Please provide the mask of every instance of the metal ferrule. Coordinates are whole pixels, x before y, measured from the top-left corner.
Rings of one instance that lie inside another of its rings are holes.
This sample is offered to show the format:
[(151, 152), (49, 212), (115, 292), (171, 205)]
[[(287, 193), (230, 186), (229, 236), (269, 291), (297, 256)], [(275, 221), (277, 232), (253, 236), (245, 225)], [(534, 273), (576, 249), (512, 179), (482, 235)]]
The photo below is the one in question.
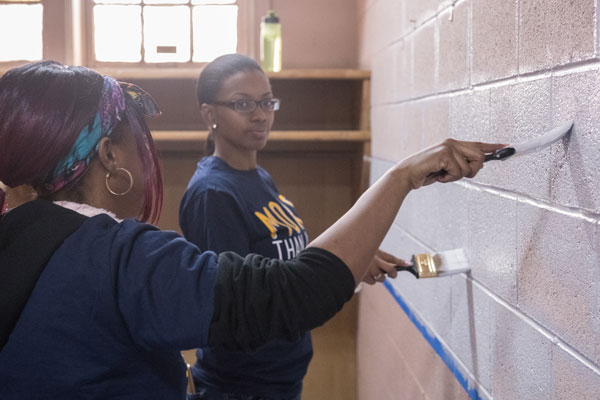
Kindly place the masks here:
[(413, 257), (413, 264), (417, 270), (419, 278), (430, 278), (438, 276), (438, 272), (432, 256), (429, 254), (415, 254)]

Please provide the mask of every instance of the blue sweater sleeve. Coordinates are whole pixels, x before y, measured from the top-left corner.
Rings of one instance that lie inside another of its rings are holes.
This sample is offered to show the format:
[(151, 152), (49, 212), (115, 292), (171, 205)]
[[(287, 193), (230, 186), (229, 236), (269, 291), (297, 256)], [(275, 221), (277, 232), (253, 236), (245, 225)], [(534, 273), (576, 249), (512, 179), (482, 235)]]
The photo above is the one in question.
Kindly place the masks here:
[(213, 312), (214, 285), (218, 257), (212, 252), (200, 252), (198, 248), (180, 237), (177, 233), (160, 231), (151, 226), (133, 221), (124, 221), (120, 226), (113, 242), (110, 257), (113, 265), (119, 266), (115, 272), (118, 306), (132, 338), (141, 347), (150, 350), (178, 350), (205, 345), (208, 340), (208, 329)]

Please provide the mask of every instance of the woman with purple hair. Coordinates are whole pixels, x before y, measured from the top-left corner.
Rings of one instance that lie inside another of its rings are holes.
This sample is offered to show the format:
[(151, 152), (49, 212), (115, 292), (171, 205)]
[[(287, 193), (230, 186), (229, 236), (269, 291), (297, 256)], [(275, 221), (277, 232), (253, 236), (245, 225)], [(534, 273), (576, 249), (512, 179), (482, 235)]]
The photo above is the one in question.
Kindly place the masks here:
[[(291, 260), (283, 261), (250, 254), (243, 258), (233, 253), (203, 252), (173, 232), (160, 231), (145, 221), (157, 221), (162, 201), (162, 181), (154, 144), (144, 118), (161, 114), (151, 97), (137, 86), (120, 82), (82, 67), (68, 67), (48, 60), (12, 69), (0, 78), (0, 181), (10, 188), (27, 185), (34, 189), (38, 198), (6, 211), (4, 193), (0, 188), (0, 341), (0, 399), (44, 398), (53, 399), (94, 398), (164, 399), (185, 397), (185, 366), (179, 350), (207, 346), (249, 351), (274, 338), (293, 340), (332, 317), (351, 296), (407, 194), (420, 186), (474, 176), (483, 165), (484, 154), (503, 146), (448, 140), (401, 161), (364, 193), (351, 210)], [(446, 174), (427, 175), (443, 169)]]

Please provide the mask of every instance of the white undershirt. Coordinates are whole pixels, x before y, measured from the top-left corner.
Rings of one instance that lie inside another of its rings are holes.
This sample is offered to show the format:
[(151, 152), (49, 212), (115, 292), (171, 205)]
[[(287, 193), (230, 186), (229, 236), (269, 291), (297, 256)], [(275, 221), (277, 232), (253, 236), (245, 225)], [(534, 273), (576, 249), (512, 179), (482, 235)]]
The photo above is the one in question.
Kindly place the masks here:
[(54, 203), (60, 206), (71, 210), (88, 217), (92, 217), (101, 214), (106, 214), (118, 222), (122, 221), (121, 219), (117, 218), (115, 214), (109, 211), (102, 209), (90, 206), (91, 205), (84, 204), (68, 201), (54, 201)]

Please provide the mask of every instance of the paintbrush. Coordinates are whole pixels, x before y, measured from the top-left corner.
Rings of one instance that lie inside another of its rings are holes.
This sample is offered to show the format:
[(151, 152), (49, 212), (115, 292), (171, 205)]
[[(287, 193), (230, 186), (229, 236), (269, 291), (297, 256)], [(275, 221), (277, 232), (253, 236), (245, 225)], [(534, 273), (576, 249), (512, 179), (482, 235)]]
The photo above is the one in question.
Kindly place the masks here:
[(432, 254), (426, 253), (413, 255), (411, 259), (413, 265), (409, 266), (396, 266), (396, 271), (407, 271), (413, 274), (417, 278), (428, 278), (452, 275), (460, 273), (466, 273), (470, 271), (467, 258), (464, 249), (461, 248)]
[[(484, 162), (495, 160), (505, 160), (512, 157), (526, 154), (538, 151), (548, 146), (569, 134), (571, 132), (574, 122), (572, 121), (568, 121), (538, 137), (533, 138), (519, 143), (515, 143), (484, 156)], [(428, 174), (428, 178), (431, 178), (444, 175), (447, 173), (444, 169), (439, 171)]]

